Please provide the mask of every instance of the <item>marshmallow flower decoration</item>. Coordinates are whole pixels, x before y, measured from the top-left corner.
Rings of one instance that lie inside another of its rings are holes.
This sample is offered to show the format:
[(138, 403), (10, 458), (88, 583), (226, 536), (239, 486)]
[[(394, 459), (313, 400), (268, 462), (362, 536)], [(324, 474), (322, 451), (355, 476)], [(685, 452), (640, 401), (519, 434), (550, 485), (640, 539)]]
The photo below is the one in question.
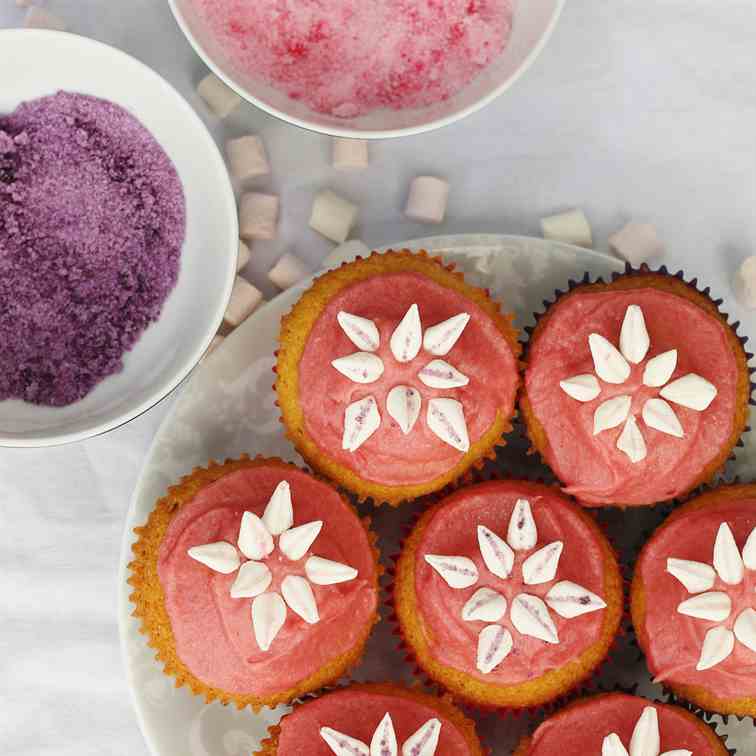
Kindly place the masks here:
[[(224, 541), (196, 546), (188, 550), (188, 556), (218, 573), (225, 574), (237, 573), (229, 591), (233, 599), (253, 599), (251, 606), (252, 627), (256, 641), (261, 651), (267, 652), (286, 621), (287, 607), (308, 624), (317, 624), (320, 619), (318, 607), (311, 585), (327, 586), (354, 580), (359, 572), (351, 567), (309, 553), (323, 526), (323, 521), (312, 521), (295, 527), (290, 486), (285, 479), (277, 485), (261, 518), (251, 512), (243, 512), (236, 546)], [(288, 574), (281, 583), (281, 593), (268, 591), (274, 576), (265, 559), (273, 554), (277, 547), (284, 559), (292, 563), (304, 560), (303, 574)], [(248, 560), (243, 562), (239, 553)]]
[(392, 718), (387, 712), (373, 734), (370, 745), (328, 727), (321, 727), (319, 734), (336, 756), (400, 756), (431, 756), (435, 756), (442, 726), (440, 721), (434, 718), (427, 721), (403, 743), (400, 753)]
[[(752, 531), (740, 553), (730, 526), (722, 521), (715, 539), (712, 562), (713, 566), (701, 562), (672, 558), (667, 559), (667, 571), (681, 583), (692, 597), (679, 604), (677, 613), (717, 624), (708, 630), (704, 638), (696, 671), (703, 671), (718, 665), (732, 654), (736, 641), (756, 653), (756, 597), (752, 587), (756, 578), (756, 527)], [(745, 583), (751, 606), (741, 610), (730, 629), (727, 625), (734, 612), (734, 602), (743, 592), (740, 587)], [(718, 577), (723, 585), (717, 590), (712, 590)]]
[[(504, 595), (489, 587), (480, 588), (472, 594), (462, 609), (463, 621), (486, 623), (479, 633), (477, 651), (477, 670), (488, 675), (505, 660), (516, 645), (512, 632), (500, 623), (509, 612), (509, 621), (516, 632), (552, 644), (559, 644), (558, 631), (549, 609), (563, 618), (570, 619), (606, 608), (602, 598), (572, 581), (557, 581), (560, 560), (564, 545), (561, 540), (549, 543), (536, 550), (538, 532), (529, 501), (518, 499), (510, 518), (506, 540), (483, 525), (478, 525), (477, 532), (480, 554), (487, 569), (495, 577), (505, 582), (513, 576), (516, 552), (531, 552), (521, 564), (521, 578), (523, 589), (509, 603)], [(480, 576), (475, 562), (464, 556), (425, 554), (424, 559), (453, 590), (465, 590), (477, 584)], [(527, 587), (554, 582), (543, 598), (527, 592)]]
[[(603, 388), (600, 381), (608, 384), (619, 385), (626, 383), (631, 377), (631, 364), (639, 365), (646, 360), (651, 345), (642, 310), (638, 305), (629, 305), (626, 311), (621, 329), (618, 349), (601, 334), (590, 333), (588, 342), (594, 365), (594, 373), (576, 375), (560, 381), (561, 389), (576, 401), (589, 402), (599, 397)], [(717, 395), (717, 387), (699, 375), (690, 373), (670, 382), (677, 365), (677, 349), (672, 349), (645, 361), (642, 379), (643, 387), (659, 389), (658, 395), (644, 401), (641, 413), (642, 420), (646, 427), (677, 438), (684, 437), (684, 430), (673, 408), (669, 402), (699, 412), (706, 410)], [(615, 446), (635, 464), (647, 457), (646, 440), (632, 411), (632, 392), (610, 398), (598, 405), (594, 413), (593, 435), (623, 425)]]
[(628, 749), (622, 742), (618, 734), (612, 733), (603, 739), (601, 756), (692, 756), (692, 751), (684, 749), (674, 749), (660, 754), (660, 745), (661, 739), (657, 712), (654, 707), (648, 706), (643, 711), (633, 731)]

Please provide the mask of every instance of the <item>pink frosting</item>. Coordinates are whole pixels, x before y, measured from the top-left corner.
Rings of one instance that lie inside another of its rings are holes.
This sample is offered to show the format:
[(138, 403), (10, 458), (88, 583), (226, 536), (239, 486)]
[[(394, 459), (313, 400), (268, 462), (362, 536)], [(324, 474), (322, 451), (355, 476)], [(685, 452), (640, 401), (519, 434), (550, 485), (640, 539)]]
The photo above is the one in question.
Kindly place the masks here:
[(441, 720), (441, 731), (436, 756), (463, 756), (471, 752), (462, 733), (452, 723), (440, 716), (437, 711), (416, 700), (370, 691), (348, 688), (324, 696), (298, 707), (281, 721), (281, 731), (276, 756), (333, 756), (333, 752), (321, 737), (319, 733), (321, 727), (329, 727), (369, 745), (376, 728), (387, 712), (391, 715), (399, 746), (429, 720), (435, 718)]
[(572, 706), (545, 721), (535, 732), (528, 756), (584, 756), (601, 754), (603, 740), (609, 734), (616, 733), (628, 750), (634, 728), (645, 707), (651, 706), (657, 710), (661, 742), (660, 752), (679, 749), (692, 751), (695, 756), (714, 756), (715, 752), (709, 739), (681, 710), (673, 706), (656, 704), (642, 698), (618, 693), (601, 696)]
[[(514, 642), (513, 652), (496, 668), (485, 676), (476, 668), (477, 638), (486, 623), (463, 621), (462, 607), (480, 587), (489, 587), (506, 597), (508, 606), (519, 592), (543, 597), (557, 581), (571, 580), (606, 600), (603, 584), (603, 553), (597, 536), (580, 517), (571, 504), (555, 491), (522, 481), (505, 481), (481, 484), (451, 495), (427, 524), (417, 548), (415, 566), (415, 589), (419, 610), (426, 628), (430, 651), (436, 661), (492, 684), (515, 685), (537, 678), (577, 657), (599, 639), (606, 610), (600, 610), (569, 620), (551, 612), (561, 642), (554, 645), (518, 633), (511, 624), (509, 612), (500, 623), (511, 631)], [(513, 571), (507, 580), (502, 580), (489, 572), (480, 554), (477, 537), (477, 525), (484, 525), (505, 540), (514, 504), (519, 497), (530, 502), (538, 533), (537, 549), (559, 539), (565, 543), (556, 579), (540, 585), (523, 585), (521, 564), (533, 551), (517, 552)], [(425, 554), (465, 556), (475, 562), (480, 577), (478, 583), (464, 590), (452, 590), (425, 560)]]
[[(509, 416), (512, 412), (518, 380), (516, 360), (509, 344), (489, 315), (464, 296), (416, 273), (396, 273), (376, 276), (347, 287), (331, 300), (312, 328), (299, 368), (299, 391), (307, 431), (324, 453), (368, 480), (387, 485), (405, 485), (427, 482), (445, 473), (460, 461), (463, 454), (441, 440), (428, 429), (425, 418), (428, 398), (451, 397), (463, 404), (471, 444), (479, 440), (494, 422), (499, 412)], [(423, 328), (430, 327), (464, 311), (472, 316), (460, 338), (444, 359), (468, 377), (469, 384), (461, 388), (441, 390), (427, 387), (417, 377), (418, 371), (436, 357), (422, 349), (415, 359), (407, 363), (398, 363), (393, 357), (389, 344), (392, 333), (413, 303), (418, 305)], [(386, 370), (379, 380), (370, 384), (355, 384), (330, 365), (332, 360), (359, 351), (339, 327), (336, 316), (340, 310), (373, 320), (380, 331), (380, 346), (376, 353), (383, 361)], [(382, 419), (382, 426), (355, 452), (342, 450), (344, 412), (347, 405), (370, 394), (376, 398)], [(386, 395), (396, 385), (408, 385), (420, 391), (423, 403), (417, 423), (409, 435), (405, 435), (385, 410)]]
[[(738, 366), (728, 341), (727, 326), (692, 303), (680, 297), (653, 288), (574, 294), (558, 303), (532, 345), (525, 380), (528, 399), (548, 438), (545, 460), (565, 485), (565, 490), (590, 506), (611, 503), (641, 505), (673, 498), (688, 490), (706, 466), (721, 452), (732, 432), (735, 412)], [(599, 381), (602, 393), (592, 401), (582, 403), (565, 394), (558, 382), (575, 375), (595, 372), (587, 340), (590, 333), (601, 334), (617, 347), (625, 311), (631, 303), (641, 306), (652, 345), (645, 361), (633, 367), (629, 381), (618, 386)], [(703, 413), (675, 405), (674, 410), (683, 427), (684, 438), (677, 438), (645, 426), (639, 415), (644, 402), (661, 391), (642, 386), (643, 370), (648, 359), (671, 349), (678, 349), (677, 367), (670, 381), (692, 372), (713, 383), (719, 394)], [(649, 450), (645, 459), (635, 464), (615, 446), (622, 426), (593, 435), (593, 417), (597, 406), (612, 396), (632, 394), (632, 409)]]
[[(377, 603), (374, 557), (365, 530), (353, 510), (332, 488), (301, 471), (276, 467), (257, 467), (231, 473), (200, 491), (171, 521), (159, 550), (158, 572), (179, 657), (196, 676), (208, 684), (233, 693), (264, 695), (289, 689), (342, 654), (352, 649), (373, 619)], [(289, 610), (285, 624), (267, 653), (260, 650), (256, 642), (251, 622), (251, 599), (231, 599), (229, 590), (237, 574), (221, 575), (186, 555), (191, 547), (223, 540), (236, 545), (242, 513), (247, 510), (261, 516), (275, 487), (283, 479), (291, 484), (295, 526), (318, 519), (325, 523), (310, 552), (295, 563), (282, 558), (278, 549), (265, 560), (274, 575), (268, 591), (280, 591), (280, 584), (287, 574), (304, 575), (304, 561), (313, 554), (350, 565), (359, 571), (354, 581), (330, 586), (312, 586), (321, 618), (319, 623), (310, 626)]]
[(756, 499), (743, 499), (736, 501), (724, 501), (686, 514), (658, 532), (643, 551), (636, 569), (643, 582), (646, 599), (645, 629), (649, 638), (646, 654), (649, 669), (658, 678), (682, 685), (702, 686), (721, 698), (734, 699), (756, 696), (756, 653), (736, 641), (733, 653), (725, 660), (711, 669), (701, 672), (695, 671), (705, 634), (710, 628), (721, 625), (731, 629), (740, 613), (748, 607), (756, 609), (756, 572), (746, 569), (744, 581), (738, 586), (725, 585), (717, 576), (713, 591), (724, 591), (731, 596), (733, 608), (729, 619), (723, 622), (711, 622), (679, 614), (676, 610), (678, 605), (691, 596), (682, 584), (666, 571), (667, 558), (678, 558), (712, 564), (714, 543), (720, 523), (728, 522), (741, 553), (746, 540), (756, 524)]

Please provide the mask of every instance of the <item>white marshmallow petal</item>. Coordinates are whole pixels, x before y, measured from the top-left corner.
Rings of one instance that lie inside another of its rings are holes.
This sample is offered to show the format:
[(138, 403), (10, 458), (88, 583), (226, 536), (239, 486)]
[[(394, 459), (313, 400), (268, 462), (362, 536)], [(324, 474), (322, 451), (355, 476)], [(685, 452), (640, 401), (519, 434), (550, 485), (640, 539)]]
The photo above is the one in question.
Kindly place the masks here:
[(227, 325), (233, 328), (237, 327), (249, 317), (257, 308), (263, 300), (263, 295), (258, 289), (241, 277), (237, 276), (234, 283), (231, 296), (226, 310), (224, 314), (224, 320)]
[(718, 591), (713, 591), (694, 596), (680, 603), (677, 608), (677, 613), (700, 619), (716, 622), (722, 622), (728, 618), (732, 610), (732, 602), (730, 596), (726, 593)]
[(668, 384), (661, 389), (660, 394), (663, 398), (690, 409), (701, 411), (707, 409), (718, 393), (714, 385), (700, 376), (690, 373)]
[(388, 711), (376, 729), (370, 744), (370, 756), (398, 756), (398, 745), (395, 731), (392, 719)]
[(515, 556), (514, 552), (510, 546), (494, 532), (485, 526), (478, 524), (477, 531), (478, 542), (480, 552), (486, 566), (491, 573), (502, 579), (507, 579), (510, 575), (514, 566)]
[(419, 176), (412, 180), (405, 209), (405, 214), (408, 218), (425, 223), (441, 223), (444, 219), (448, 202), (449, 184), (444, 180), (436, 177), (426, 176)]
[(422, 400), (419, 392), (415, 389), (409, 386), (400, 385), (392, 388), (387, 397), (386, 408), (388, 413), (398, 424), (403, 434), (408, 435), (413, 428), (420, 414)]
[(620, 334), (620, 350), (625, 359), (634, 364), (638, 364), (645, 358), (650, 346), (650, 340), (642, 310), (638, 305), (631, 305), (627, 307)]
[(250, 246), (240, 239), (237, 258), (237, 274), (246, 267), (251, 258), (251, 251)]
[(422, 327), (417, 304), (412, 304), (409, 308), (392, 334), (390, 341), (390, 348), (395, 359), (402, 364), (408, 362), (416, 357), (420, 350), (422, 343)]
[(263, 563), (251, 560), (242, 564), (235, 580), (230, 589), (230, 594), (232, 599), (253, 598), (265, 592), (272, 581), (272, 575), (269, 568)]
[(323, 727), (318, 731), (321, 737), (336, 756), (371, 756), (369, 748), (365, 743), (328, 727)]
[(627, 360), (615, 346), (600, 334), (592, 333), (589, 337), (589, 346), (594, 364), (595, 371), (599, 378), (610, 384), (622, 384), (629, 378), (631, 370)]
[(499, 625), (493, 624), (484, 628), (479, 635), (477, 649), (476, 667), (481, 673), (488, 674), (494, 669), (511, 653), (513, 646), (513, 639), (509, 630)]
[(740, 613), (733, 627), (734, 634), (738, 641), (752, 651), (756, 652), (756, 610), (751, 608), (747, 608)]
[(651, 224), (647, 223), (629, 222), (620, 230), (609, 237), (609, 246), (613, 252), (636, 267), (650, 259), (661, 255), (664, 248), (658, 237), (655, 227)]
[(523, 580), (526, 585), (534, 585), (541, 584), (552, 581), (556, 575), (560, 559), (563, 549), (563, 542), (557, 541), (544, 546), (525, 560), (522, 565), (522, 570)]
[(469, 382), (469, 378), (444, 360), (437, 359), (430, 362), (421, 369), (418, 373), (418, 378), (426, 385), (432, 388), (443, 389), (456, 388), (466, 386)]
[(368, 167), (369, 161), (368, 140), (343, 138), (334, 138), (332, 142), (332, 165), (336, 170), (364, 169)]
[(34, 6), (28, 8), (23, 25), (27, 28), (47, 29), (59, 31), (65, 31), (68, 27), (64, 20), (48, 11), (38, 7)]
[(642, 380), (644, 385), (651, 387), (660, 387), (665, 385), (671, 378), (676, 368), (678, 354), (676, 349), (672, 349), (655, 356), (648, 361), (645, 367)]
[(756, 255), (745, 259), (740, 266), (733, 279), (732, 286), (736, 299), (740, 305), (748, 309), (756, 309)]
[(466, 603), (463, 608), (461, 615), (463, 620), (470, 621), (498, 622), (505, 616), (507, 608), (507, 602), (504, 596), (489, 588), (484, 587), (476, 591)]
[(617, 440), (616, 445), (618, 449), (626, 454), (632, 463), (638, 463), (647, 457), (647, 450), (645, 441), (634, 417), (630, 416), (627, 420), (624, 427)]
[(594, 593), (573, 582), (564, 580), (556, 583), (545, 596), (546, 604), (560, 616), (566, 619), (572, 619), (582, 615), (606, 608), (606, 604), (603, 599)]
[(729, 585), (736, 585), (741, 583), (744, 577), (744, 565), (733, 534), (728, 524), (723, 522), (719, 527), (714, 546), (713, 563), (714, 568), (722, 581)]
[(672, 558), (667, 558), (667, 572), (677, 579), (686, 589), (690, 593), (699, 593), (710, 590), (714, 586), (716, 577), (716, 572), (710, 565), (700, 562), (688, 560)]
[(201, 80), (197, 87), (197, 92), (214, 114), (221, 119), (225, 118), (241, 104), (242, 98), (215, 75), (211, 73)]
[(311, 556), (305, 564), (305, 571), (308, 579), (313, 583), (317, 585), (332, 585), (347, 582), (355, 579), (358, 575), (358, 571), (351, 566), (317, 556)]
[(331, 365), (340, 373), (353, 382), (363, 384), (368, 384), (376, 381), (384, 374), (384, 364), (380, 357), (375, 354), (368, 352), (357, 352), (331, 361)]
[(239, 568), (240, 561), (239, 556), (237, 551), (232, 544), (225, 542), (216, 542), (190, 548), (187, 552), (188, 556), (215, 571), (222, 574), (230, 574)]
[(750, 570), (756, 570), (756, 527), (754, 527), (746, 541), (743, 549), (742, 556), (745, 567)]
[(518, 499), (515, 504), (508, 526), (507, 541), (514, 550), (520, 550), (524, 551), (534, 548), (538, 539), (538, 534), (536, 524), (532, 512), (531, 506), (529, 501), (525, 499)]
[(240, 230), (240, 236), (244, 239), (274, 239), (277, 234), (277, 228), (279, 209), (279, 196), (253, 192), (242, 194), (240, 202), (239, 216)]
[(260, 560), (271, 554), (274, 549), (274, 543), (272, 535), (263, 522), (257, 515), (251, 512), (245, 511), (242, 516), (238, 538), (238, 547), (244, 556), (252, 560)]
[(660, 749), (660, 735), (657, 710), (653, 707), (647, 705), (644, 709), (635, 727), (631, 738), (629, 750), (629, 756), (658, 756)]
[(254, 598), (251, 607), (254, 634), (258, 645), (262, 651), (267, 652), (286, 620), (286, 606), (280, 595), (276, 593), (264, 593)]
[(345, 334), (350, 340), (360, 351), (369, 352), (373, 352), (377, 350), (380, 344), (380, 335), (377, 326), (372, 320), (358, 316), (352, 314), (341, 310), (336, 317), (339, 325)]
[(477, 582), (479, 577), (478, 569), (473, 561), (467, 557), (426, 554), (425, 560), (451, 588), (456, 589), (468, 588)]
[(318, 520), (309, 522), (287, 530), (280, 535), (279, 542), (279, 549), (288, 560), (297, 561), (303, 558), (307, 553), (322, 530), (323, 525), (323, 521)]
[(226, 149), (231, 175), (238, 181), (244, 181), (248, 179), (270, 174), (270, 167), (264, 145), (259, 136), (250, 135), (226, 141)]
[(696, 671), (704, 671), (717, 665), (726, 659), (730, 656), (734, 648), (735, 637), (733, 632), (722, 626), (718, 626), (710, 629), (706, 634), (703, 644), (700, 657), (696, 667)]
[(276, 264), (268, 273), (268, 279), (277, 287), (283, 291), (294, 286), (310, 276), (311, 272), (310, 268), (298, 257), (290, 253), (285, 253), (280, 258)]
[(642, 410), (642, 417), (645, 424), (649, 427), (674, 437), (681, 438), (685, 435), (681, 424), (673, 409), (664, 399), (653, 398), (646, 401)]
[(271, 536), (280, 535), (292, 527), (294, 518), (290, 484), (285, 479), (278, 483), (269, 500), (263, 514), (262, 520)]
[(342, 448), (354, 452), (367, 441), (380, 426), (381, 419), (376, 400), (372, 395), (354, 402), (347, 406), (344, 417), (344, 431), (342, 441)]
[(336, 194), (330, 190), (323, 190), (316, 195), (313, 204), (309, 224), (311, 228), (325, 237), (339, 244), (346, 240), (358, 216), (359, 208), (354, 204)]
[(468, 313), (460, 313), (444, 321), (426, 329), (423, 338), (423, 347), (425, 351), (437, 356), (444, 356), (450, 352), (464, 331), (471, 317)]
[(619, 737), (616, 733), (612, 733), (604, 738), (602, 745), (602, 751), (601, 756), (630, 756), (622, 743)]
[(437, 719), (433, 718), (424, 723), (417, 731), (406, 740), (402, 747), (402, 756), (434, 756), (438, 745), (441, 729), (441, 722)]
[(603, 402), (597, 407), (594, 413), (593, 435), (597, 435), (603, 431), (621, 425), (626, 419), (630, 410), (632, 400), (630, 396), (624, 395), (614, 397)]
[(578, 209), (574, 209), (566, 212), (546, 217), (541, 220), (542, 235), (546, 239), (553, 240), (588, 248), (592, 248), (592, 234), (591, 227), (583, 211)]
[(454, 448), (462, 452), (468, 452), (470, 445), (463, 406), (459, 401), (446, 398), (434, 398), (429, 400), (426, 416), (426, 421), (429, 429), (440, 439)]
[(560, 387), (572, 398), (582, 402), (587, 402), (596, 398), (600, 393), (600, 385), (595, 375), (591, 374), (580, 374), (560, 381)]
[(547, 605), (538, 597), (530, 594), (519, 594), (513, 599), (510, 614), (510, 618), (515, 629), (521, 634), (537, 638), (551, 644), (559, 644), (557, 629), (549, 613)]
[(319, 614), (317, 604), (310, 584), (304, 577), (296, 575), (287, 575), (281, 583), (281, 593), (288, 607), (308, 624), (315, 624), (319, 622)]

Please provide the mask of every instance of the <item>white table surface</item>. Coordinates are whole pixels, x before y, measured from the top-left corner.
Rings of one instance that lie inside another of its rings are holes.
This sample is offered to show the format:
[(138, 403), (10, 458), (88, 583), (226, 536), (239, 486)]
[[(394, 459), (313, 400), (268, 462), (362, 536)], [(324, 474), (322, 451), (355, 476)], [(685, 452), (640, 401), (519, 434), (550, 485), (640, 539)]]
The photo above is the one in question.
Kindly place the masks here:
[[(752, 0), (664, 0), (660, 2), (570, 0), (549, 45), (524, 78), (490, 108), (438, 133), (372, 145), (369, 171), (342, 175), (329, 168), (329, 139), (288, 127), (245, 104), (223, 125), (208, 115), (194, 94), (194, 85), (206, 71), (178, 30), (164, 0), (49, 0), (45, 6), (67, 20), (72, 30), (121, 47), (153, 67), (192, 100), (219, 139), (255, 130), (265, 138), (273, 167), (273, 178), (258, 185), (281, 194), (283, 211), (279, 240), (257, 245), (246, 275), (272, 295), (264, 275), (284, 249), (294, 251), (316, 265), (331, 246), (306, 227), (313, 191), (328, 185), (359, 202), (362, 210), (357, 233), (372, 247), (430, 233), (485, 232), (539, 234), (539, 217), (577, 205), (585, 209), (593, 225), (597, 248), (606, 248), (606, 237), (630, 218), (654, 222), (668, 249), (660, 261), (704, 280), (756, 338), (756, 317), (736, 307), (728, 283), (740, 260), (753, 253), (756, 239), (756, 6)], [(98, 439), (53, 450), (0, 450), (0, 752), (6, 756), (94, 756), (147, 754), (132, 712), (120, 660), (115, 616), (115, 589), (121, 532), (129, 498), (148, 445), (171, 400), (124, 428)], [(442, 175), (451, 181), (450, 211), (442, 227), (431, 228), (402, 220), (401, 212), (409, 179), (420, 172)], [(0, 27), (20, 25), (23, 15), (12, 0), (0, 0)]]

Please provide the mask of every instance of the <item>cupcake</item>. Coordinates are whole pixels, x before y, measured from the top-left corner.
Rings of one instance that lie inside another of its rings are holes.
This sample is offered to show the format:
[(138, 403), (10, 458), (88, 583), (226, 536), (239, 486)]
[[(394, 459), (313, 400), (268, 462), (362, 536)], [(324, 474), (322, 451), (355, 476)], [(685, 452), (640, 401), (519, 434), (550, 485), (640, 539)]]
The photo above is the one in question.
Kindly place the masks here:
[(515, 756), (585, 756), (589, 755), (606, 756), (728, 756), (729, 752), (715, 731), (693, 714), (677, 706), (652, 702), (639, 697), (622, 693), (609, 693), (578, 700), (549, 718), (536, 729), (533, 735), (522, 740), (515, 752)]
[(510, 428), (519, 378), (517, 332), (484, 290), (467, 285), (461, 275), (423, 252), (416, 254), (406, 251), (370, 255), (320, 276), (283, 320), (278, 355), (276, 390), (287, 434), (309, 465), (361, 498), (395, 504), (442, 489), (489, 455)]
[(640, 646), (646, 656), (648, 667), (656, 679), (679, 696), (707, 710), (727, 714), (756, 716), (756, 484), (724, 486), (698, 497), (674, 512), (657, 530), (645, 545), (636, 564), (631, 596), (632, 619)]
[(167, 674), (207, 699), (258, 707), (277, 705), (334, 682), (358, 661), (377, 617), (379, 570), (373, 536), (351, 507), (331, 486), (278, 459), (243, 459), (196, 469), (158, 501), (145, 526), (138, 528), (130, 579), (134, 612)]
[(711, 478), (721, 469), (746, 426), (750, 393), (750, 375), (742, 343), (712, 300), (678, 277), (644, 269), (616, 277), (611, 283), (585, 283), (558, 297), (538, 321), (529, 341), (521, 409), (533, 445), (563, 484), (564, 490), (588, 506), (641, 506), (681, 497)]
[(299, 705), (270, 731), (270, 735), (255, 756), (333, 756), (368, 756), (373, 753), (382, 756), (482, 756), (484, 752), (476, 734), (474, 724), (448, 701), (397, 685), (388, 684), (354, 684)]
[(615, 554), (591, 516), (554, 488), (527, 481), (490, 481), (458, 490), (424, 513), (406, 541), (397, 564), (394, 601), (401, 633), (424, 673), (455, 696), (481, 707), (525, 708), (544, 704), (573, 689), (590, 675), (606, 657), (618, 631), (623, 611), (623, 584)]

